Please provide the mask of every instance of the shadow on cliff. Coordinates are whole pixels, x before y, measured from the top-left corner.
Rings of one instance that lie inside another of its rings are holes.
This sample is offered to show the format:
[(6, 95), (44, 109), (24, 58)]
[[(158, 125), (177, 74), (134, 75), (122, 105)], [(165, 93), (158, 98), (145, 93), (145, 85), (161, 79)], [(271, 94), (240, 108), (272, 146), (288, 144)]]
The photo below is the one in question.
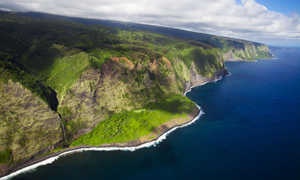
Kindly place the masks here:
[(155, 102), (151, 102), (146, 105), (146, 107), (147, 109), (158, 110), (169, 112), (173, 114), (176, 113), (180, 114), (184, 114), (189, 113), (193, 111), (195, 107), (195, 104), (187, 98), (181, 95), (175, 94), (174, 94), (167, 96), (163, 97)]

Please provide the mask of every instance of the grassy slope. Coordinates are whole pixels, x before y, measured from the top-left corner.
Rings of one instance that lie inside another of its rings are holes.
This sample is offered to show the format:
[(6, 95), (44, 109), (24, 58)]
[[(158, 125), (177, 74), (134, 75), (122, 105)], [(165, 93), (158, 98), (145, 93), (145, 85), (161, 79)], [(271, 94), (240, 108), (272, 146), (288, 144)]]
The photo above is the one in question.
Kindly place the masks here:
[(77, 80), (82, 73), (89, 65), (89, 55), (84, 52), (83, 52), (70, 56), (64, 57), (60, 59), (56, 59), (54, 63), (52, 68), (48, 70), (50, 72), (44, 73), (50, 77), (47, 80), (47, 84), (48, 84), (54, 89), (59, 92), (58, 93), (58, 97), (61, 99), (65, 93), (69, 90), (70, 86)]
[(142, 112), (138, 112), (130, 111), (125, 113), (121, 113), (115, 114), (111, 117), (105, 120), (98, 123), (97, 127), (87, 134), (82, 136), (73, 142), (71, 146), (75, 146), (84, 144), (89, 145), (96, 145), (114, 143), (122, 143), (139, 139), (141, 137), (149, 134), (159, 125), (170, 120), (175, 118), (184, 117), (184, 115), (178, 115), (165, 112), (157, 110), (158, 111), (149, 111), (147, 110)]
[[(122, 142), (136, 139), (143, 135), (149, 134), (154, 127), (173, 118), (186, 116), (195, 104), (180, 95), (173, 95), (182, 93), (184, 83), (190, 80), (189, 70), (194, 64), (197, 68), (198, 73), (211, 78), (215, 71), (223, 66), (220, 56), (221, 51), (203, 43), (147, 32), (132, 30), (122, 30), (100, 25), (85, 26), (81, 24), (33, 19), (7, 14), (0, 17), (1, 32), (5, 33), (19, 45), (21, 41), (22, 45), (16, 52), (15, 45), (7, 49), (0, 49), (1, 62), (25, 65), (28, 70), (35, 72), (30, 76), (38, 79), (57, 91), (60, 103), (58, 110), (62, 115), (69, 140), (73, 140), (74, 136), (81, 130), (97, 127), (88, 136), (94, 135), (92, 139), (88, 138), (91, 143), (95, 143), (95, 138), (99, 143)], [(135, 65), (134, 69), (129, 68), (124, 60), (117, 63), (109, 61), (110, 57), (126, 57)], [(31, 81), (24, 81), (24, 85), (33, 84), (32, 92), (37, 93), (41, 90), (33, 88), (38, 86)], [(87, 143), (82, 136), (72, 145)], [(138, 113), (134, 110), (143, 108), (147, 110)], [(105, 134), (100, 135), (106, 138), (99, 138), (99, 132), (104, 132), (105, 128)], [(0, 43), (1, 47), (7, 47), (4, 41)], [(112, 137), (116, 131), (117, 126), (119, 135)], [(8, 154), (4, 147), (2, 155)], [(20, 73), (13, 72), (20, 77)], [(157, 115), (161, 118), (153, 118)], [(136, 129), (132, 135), (132, 129)], [(163, 59), (164, 55), (168, 60)]]
[(195, 106), (193, 102), (187, 98), (183, 96), (179, 95), (172, 95), (155, 103), (149, 103), (146, 107), (146, 109), (125, 112), (112, 115), (112, 116), (104, 121), (98, 123), (97, 127), (87, 134), (82, 136), (73, 142), (71, 146), (75, 146), (84, 144), (89, 145), (96, 145), (112, 143), (122, 143), (130, 141), (137, 140), (141, 137), (149, 134), (158, 126), (169, 120), (187, 116)]
[[(189, 38), (197, 41), (204, 42), (213, 46), (217, 46), (219, 48), (225, 53), (231, 50), (234, 50), (233, 56), (238, 59), (251, 60), (260, 58), (262, 59), (267, 58), (271, 58), (271, 55), (267, 46), (266, 45), (249, 41), (224, 37), (216, 36), (211, 35), (202, 33), (198, 33), (170, 28), (132, 23), (103, 20), (88, 19), (74, 18), (70, 17), (60, 16), (50, 14), (31, 12), (25, 13), (18, 13), (27, 16), (34, 17), (38, 17), (46, 19), (50, 19), (68, 22), (78, 22), (89, 25), (94, 24), (98, 24), (118, 27), (121, 28), (130, 28), (135, 29), (144, 30), (176, 36), (180, 37)], [(240, 48), (245, 47), (247, 48)]]

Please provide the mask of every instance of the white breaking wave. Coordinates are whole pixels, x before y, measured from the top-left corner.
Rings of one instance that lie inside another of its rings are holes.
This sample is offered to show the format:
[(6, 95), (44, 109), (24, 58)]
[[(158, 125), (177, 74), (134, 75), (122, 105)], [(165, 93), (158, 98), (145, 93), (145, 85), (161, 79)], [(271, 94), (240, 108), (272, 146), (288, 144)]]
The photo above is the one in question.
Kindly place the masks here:
[(223, 77), (224, 76), (219, 76), (219, 78), (213, 81), (216, 82), (222, 79)]
[(192, 89), (192, 88), (204, 85), (210, 82), (211, 81), (207, 81), (203, 83), (202, 84), (190, 87), (190, 89), (184, 93), (184, 96), (186, 96), (186, 93), (190, 92)]
[[(163, 134), (157, 139), (153, 141), (142, 144), (138, 146), (132, 147), (98, 147), (82, 148), (74, 150), (67, 151), (62, 153), (58, 155), (47, 159), (32, 165), (28, 166), (10, 174), (1, 178), (0, 179), (1, 180), (7, 180), (12, 178), (13, 177), (26, 172), (30, 172), (34, 171), (37, 167), (53, 163), (55, 161), (59, 158), (70, 154), (75, 153), (86, 151), (115, 151), (119, 150), (126, 151), (134, 151), (143, 148), (155, 146), (161, 142), (166, 139), (167, 135), (168, 135), (177, 129), (180, 128), (188, 126), (192, 124), (201, 117), (204, 113), (201, 109), (201, 107), (197, 105), (196, 105), (200, 111), (199, 113), (194, 119), (187, 123), (180, 126), (173, 127)], [(185, 92), (183, 96), (186, 96), (186, 93), (191, 91), (191, 89), (195, 87), (204, 85), (210, 82), (211, 81), (207, 81), (197, 86), (192, 86), (189, 91)], [(215, 82), (222, 79), (222, 76), (220, 76), (218, 80), (213, 81)], [(232, 74), (227, 75), (228, 76)]]
[[(222, 79), (223, 77), (224, 76), (219, 76), (219, 78), (213, 81), (207, 81), (201, 84), (193, 86), (191, 86), (189, 90), (184, 93), (184, 96), (186, 96), (186, 93), (190, 92), (192, 89), (192, 88), (204, 85), (208, 83), (215, 82), (216, 82)], [(224, 75), (227, 76), (231, 76), (232, 74), (231, 75), (230, 71), (228, 75)]]
[(29, 166), (19, 170), (1, 178), (0, 179), (1, 180), (6, 180), (10, 179), (15, 176), (23, 173), (28, 172), (34, 171), (37, 167), (53, 163), (55, 161), (59, 158), (70, 154), (79, 152), (88, 151), (115, 151), (119, 150), (126, 151), (134, 151), (139, 149), (148, 147), (155, 146), (161, 142), (166, 139), (167, 135), (179, 128), (185, 127), (193, 123), (200, 118), (200, 116), (204, 114), (200, 107), (201, 106), (195, 105), (199, 108), (200, 112), (193, 120), (188, 123), (184, 124), (180, 126), (177, 126), (169, 130), (165, 133), (163, 134), (157, 139), (153, 141), (145, 143), (135, 147), (100, 147), (82, 148), (68, 151), (60, 154), (54, 157), (51, 157), (45, 160), (35, 164)]

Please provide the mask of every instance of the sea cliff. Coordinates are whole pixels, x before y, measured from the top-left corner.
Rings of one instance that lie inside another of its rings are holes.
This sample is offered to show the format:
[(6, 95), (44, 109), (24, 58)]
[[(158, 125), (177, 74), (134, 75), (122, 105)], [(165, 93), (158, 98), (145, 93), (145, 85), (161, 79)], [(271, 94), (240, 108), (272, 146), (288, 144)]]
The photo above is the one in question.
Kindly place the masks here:
[(248, 43), (239, 42), (241, 43), (239, 45), (235, 45), (235, 47), (224, 53), (223, 57), (225, 61), (255, 61), (256, 59), (260, 59), (271, 58), (272, 56), (269, 50), (268, 46), (264, 45), (264, 44), (248, 42)]
[[(182, 95), (192, 87), (217, 80), (221, 76), (228, 75), (225, 65), (224, 50), (217, 47), (211, 41), (207, 42), (182, 38), (145, 31), (130, 29), (119, 29), (114, 27), (93, 25), (89, 26), (77, 23), (67, 23), (59, 21), (37, 19), (6, 13), (0, 13), (0, 23), (3, 39), (0, 43), (0, 90), (1, 94), (0, 99), (1, 121), (0, 132), (1, 136), (0, 143), (0, 177), (51, 156), (80, 147), (103, 146), (134, 146), (155, 140), (170, 129), (189, 122), (200, 112), (194, 103)], [(265, 46), (258, 45), (254, 48), (244, 47), (248, 51), (243, 57), (259, 57), (260, 51), (268, 51)], [(95, 141), (88, 141), (94, 137)], [(229, 49), (232, 52), (237, 49)], [(231, 57), (237, 56), (231, 53)]]

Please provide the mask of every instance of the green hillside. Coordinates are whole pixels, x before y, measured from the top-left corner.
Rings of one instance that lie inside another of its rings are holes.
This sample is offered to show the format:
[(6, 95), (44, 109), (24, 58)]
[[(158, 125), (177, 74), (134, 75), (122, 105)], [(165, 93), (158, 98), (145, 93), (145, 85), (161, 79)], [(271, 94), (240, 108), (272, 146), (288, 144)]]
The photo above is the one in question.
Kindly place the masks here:
[(202, 41), (154, 32), (95, 24), (88, 25), (80, 23), (66, 21), (34, 18), (12, 13), (0, 12), (0, 109), (1, 113), (0, 130), (0, 176), (7, 174), (25, 163), (47, 154), (79, 145), (98, 145), (111, 143), (144, 142), (156, 138), (163, 131), (156, 129), (161, 125), (170, 121), (174, 122), (173, 126), (190, 121), (198, 112), (197, 106), (182, 94), (191, 87), (217, 79), (221, 76), (228, 74), (224, 63), (223, 52), (211, 41)]
[(273, 58), (267, 46), (263, 44), (239, 39), (235, 39), (226, 37), (212, 35), (203, 33), (199, 33), (171, 28), (149, 25), (138, 24), (134, 23), (114, 21), (105, 20), (87, 19), (68, 17), (49, 14), (33, 12), (26, 12), (24, 13), (18, 13), (30, 17), (36, 17), (46, 19), (50, 19), (69, 22), (77, 22), (82, 23), (88, 25), (96, 24), (112, 26), (122, 28), (129, 29), (127, 28), (160, 33), (179, 37), (191, 39), (199, 42), (203, 42), (212, 46), (220, 48), (224, 54), (228, 54), (223, 58), (226, 60), (247, 60), (252, 61), (258, 59)]

